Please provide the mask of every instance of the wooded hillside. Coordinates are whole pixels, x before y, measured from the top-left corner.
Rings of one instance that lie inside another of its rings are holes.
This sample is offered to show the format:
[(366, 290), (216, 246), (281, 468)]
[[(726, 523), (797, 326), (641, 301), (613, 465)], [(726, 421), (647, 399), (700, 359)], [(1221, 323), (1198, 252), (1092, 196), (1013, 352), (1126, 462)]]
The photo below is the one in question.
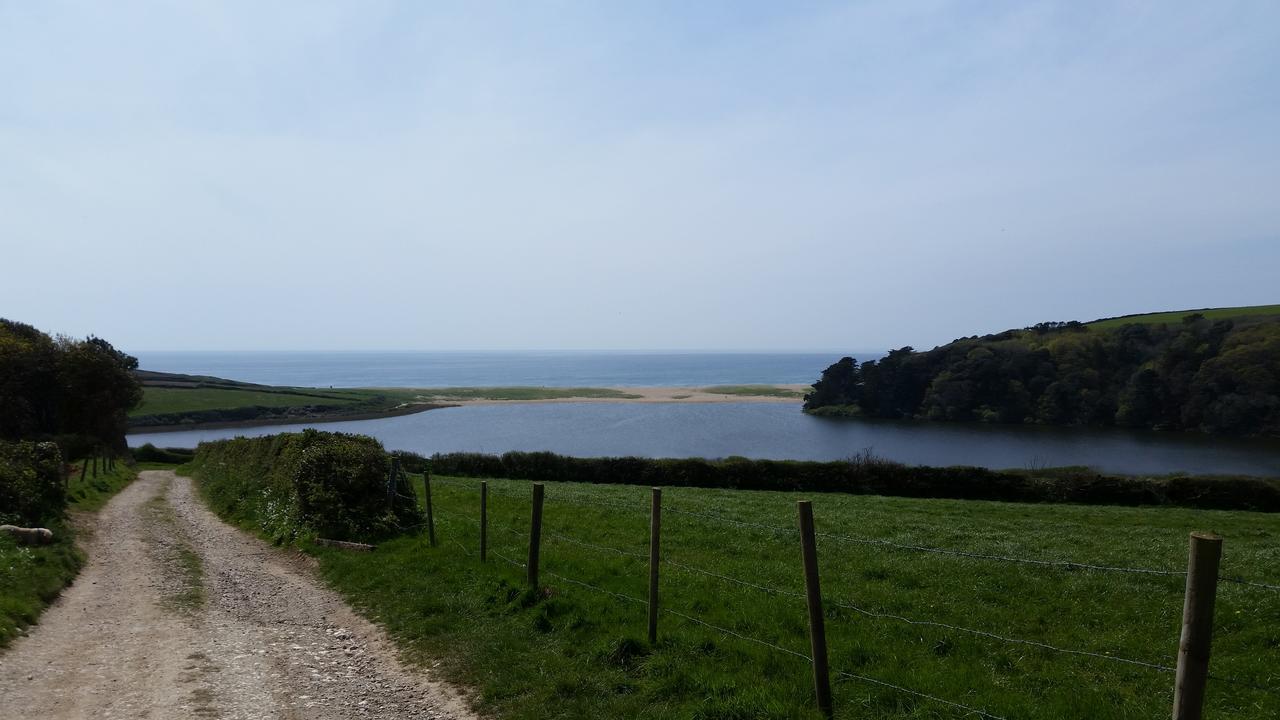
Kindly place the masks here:
[(805, 400), (805, 411), (815, 414), (859, 415), (868, 417), (1177, 429), (1240, 435), (1280, 437), (1280, 317), (1273, 314), (1244, 315), (1227, 319), (1210, 319), (1198, 311), (1166, 323), (1139, 321), (1122, 324), (1047, 323), (987, 336), (963, 338), (922, 353), (908, 347), (894, 350), (881, 360), (858, 363), (847, 356), (826, 369)]

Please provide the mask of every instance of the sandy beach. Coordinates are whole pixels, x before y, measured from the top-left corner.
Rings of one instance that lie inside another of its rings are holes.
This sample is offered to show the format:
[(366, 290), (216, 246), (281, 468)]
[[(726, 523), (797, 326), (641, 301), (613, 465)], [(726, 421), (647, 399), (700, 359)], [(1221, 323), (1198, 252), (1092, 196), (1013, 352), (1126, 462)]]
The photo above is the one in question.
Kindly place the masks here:
[(798, 393), (795, 397), (765, 394), (714, 392), (714, 388), (696, 387), (651, 387), (619, 386), (598, 388), (617, 392), (618, 396), (604, 397), (578, 396), (567, 394), (561, 397), (529, 399), (459, 398), (424, 390), (422, 397), (424, 401), (457, 405), (533, 404), (554, 403), (785, 403), (798, 404), (803, 401), (802, 395), (812, 388), (807, 384), (776, 384), (763, 387)]

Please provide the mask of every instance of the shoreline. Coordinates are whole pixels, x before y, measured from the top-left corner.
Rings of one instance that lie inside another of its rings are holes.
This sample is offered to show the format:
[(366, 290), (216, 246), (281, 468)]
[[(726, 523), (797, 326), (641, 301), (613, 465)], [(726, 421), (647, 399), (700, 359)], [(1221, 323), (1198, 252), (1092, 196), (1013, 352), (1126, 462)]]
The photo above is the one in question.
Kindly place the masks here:
[[(433, 394), (431, 389), (407, 389), (413, 392), (419, 392), (424, 401), (445, 403), (456, 406), (509, 404), (582, 403), (624, 403), (628, 404), (661, 403), (688, 403), (692, 404), (713, 403), (802, 403), (804, 398), (762, 394), (710, 392), (707, 387), (665, 386), (603, 386), (597, 389), (618, 392), (619, 396), (579, 396), (567, 395), (562, 397), (522, 399), (474, 398), (453, 397), (447, 394)], [(803, 393), (812, 386), (801, 384), (770, 384), (765, 387), (791, 392)], [(550, 391), (557, 391), (556, 387), (546, 387)]]
[(431, 410), (458, 406), (450, 403), (421, 403), (406, 407), (400, 407), (382, 411), (347, 414), (325, 414), (247, 419), (243, 420), (177, 424), (175, 425), (131, 426), (126, 431), (126, 436), (133, 434), (180, 432), (182, 431), (206, 429), (222, 429), (242, 427), (258, 427), (262, 426), (319, 423), (380, 419), (414, 414)]
[[(704, 404), (721, 403), (745, 403), (802, 404), (802, 397), (710, 392), (703, 387), (656, 386), (615, 386), (598, 388), (615, 392), (619, 395), (602, 397), (567, 395), (563, 397), (506, 399), (452, 397), (446, 393), (434, 394), (432, 388), (349, 388), (353, 390), (388, 390), (416, 394), (417, 399), (410, 404), (385, 410), (346, 414), (338, 413), (318, 413), (286, 417), (270, 417), (223, 421), (134, 426), (128, 427), (127, 434), (164, 433), (192, 430), (339, 422), (390, 418), (450, 407), (568, 403), (610, 403), (633, 404), (670, 403)], [(800, 384), (780, 384), (766, 386), (784, 391), (802, 393), (811, 386)], [(548, 387), (552, 392), (558, 388)]]

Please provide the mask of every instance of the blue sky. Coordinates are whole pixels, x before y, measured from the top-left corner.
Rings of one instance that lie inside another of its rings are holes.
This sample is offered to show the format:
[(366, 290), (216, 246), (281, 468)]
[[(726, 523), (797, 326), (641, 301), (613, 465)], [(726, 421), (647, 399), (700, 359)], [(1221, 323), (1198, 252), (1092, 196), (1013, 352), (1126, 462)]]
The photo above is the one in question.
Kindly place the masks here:
[(70, 335), (101, 334), (126, 349), (809, 349), (863, 351), (906, 345), (928, 347), (960, 336), (1061, 319), (1082, 319), (1162, 309), (1280, 302), (1280, 4), (1268, 2), (457, 3), (40, 3), (0, 2), (0, 314)]

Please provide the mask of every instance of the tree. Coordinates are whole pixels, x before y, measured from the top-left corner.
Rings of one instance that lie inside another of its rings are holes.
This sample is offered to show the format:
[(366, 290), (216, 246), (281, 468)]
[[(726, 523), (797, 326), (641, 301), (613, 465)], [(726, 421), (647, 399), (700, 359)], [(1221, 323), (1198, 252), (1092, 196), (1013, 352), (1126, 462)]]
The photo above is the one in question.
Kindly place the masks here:
[(852, 357), (844, 357), (823, 371), (821, 379), (812, 386), (813, 390), (805, 396), (805, 409), (826, 406), (856, 406), (860, 400), (862, 385), (861, 372), (857, 363)]
[(58, 371), (59, 384), (62, 391), (62, 431), (89, 436), (116, 445), (122, 444), (127, 427), (127, 412), (142, 401), (142, 388), (134, 374), (138, 364), (135, 358), (117, 350), (106, 340), (92, 336), (80, 342), (60, 337), (59, 344), (61, 355)]

